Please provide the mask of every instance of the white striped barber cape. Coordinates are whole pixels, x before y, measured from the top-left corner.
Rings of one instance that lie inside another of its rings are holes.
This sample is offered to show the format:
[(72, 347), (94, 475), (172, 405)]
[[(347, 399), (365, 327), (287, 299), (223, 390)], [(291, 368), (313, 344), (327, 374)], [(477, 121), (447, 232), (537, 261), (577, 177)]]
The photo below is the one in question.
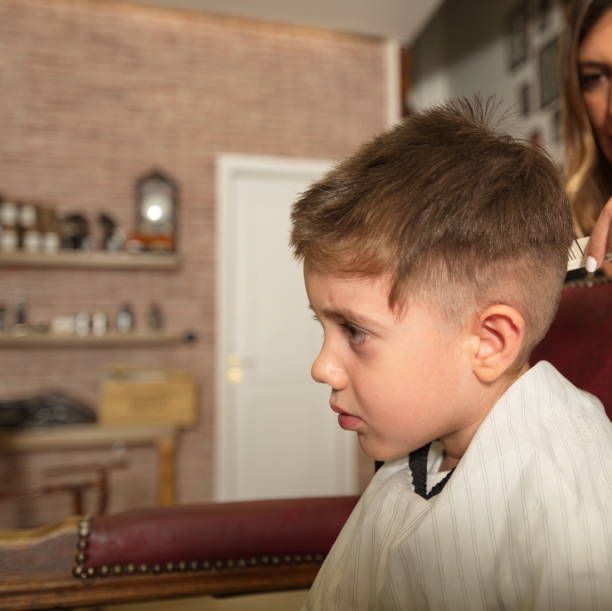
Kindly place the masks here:
[(309, 611), (390, 610), (547, 610), (612, 611), (612, 426), (598, 400), (573, 386), (550, 364), (542, 361), (526, 372), (507, 390), (481, 424), (464, 456), (441, 492), (428, 500), (414, 493), (407, 458), (385, 464), (374, 477), (336, 541), (311, 590), (304, 608)]

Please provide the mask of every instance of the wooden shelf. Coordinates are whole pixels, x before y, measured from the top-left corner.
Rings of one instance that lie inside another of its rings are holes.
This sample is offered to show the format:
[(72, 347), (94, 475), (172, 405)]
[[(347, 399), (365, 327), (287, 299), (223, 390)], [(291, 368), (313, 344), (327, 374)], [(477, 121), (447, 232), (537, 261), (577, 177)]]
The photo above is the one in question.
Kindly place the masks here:
[(120, 347), (124, 348), (161, 345), (169, 345), (195, 341), (195, 334), (139, 333), (124, 334), (116, 333), (109, 333), (103, 336), (96, 336), (90, 335), (86, 336), (41, 334), (15, 335), (5, 333), (0, 335), (0, 348), (91, 348)]
[(75, 424), (63, 426), (44, 427), (0, 432), (0, 453), (42, 452), (50, 451), (100, 448), (98, 447), (112, 446), (118, 442), (126, 446), (132, 446), (145, 445), (158, 438), (170, 437), (174, 435), (175, 428), (170, 425), (106, 425), (98, 423), (93, 424)]
[(179, 255), (172, 253), (140, 253), (97, 251), (73, 251), (66, 250), (48, 254), (23, 252), (5, 253), (0, 253), (0, 267), (41, 268), (85, 268), (108, 269), (135, 269), (168, 270), (176, 269), (180, 263)]

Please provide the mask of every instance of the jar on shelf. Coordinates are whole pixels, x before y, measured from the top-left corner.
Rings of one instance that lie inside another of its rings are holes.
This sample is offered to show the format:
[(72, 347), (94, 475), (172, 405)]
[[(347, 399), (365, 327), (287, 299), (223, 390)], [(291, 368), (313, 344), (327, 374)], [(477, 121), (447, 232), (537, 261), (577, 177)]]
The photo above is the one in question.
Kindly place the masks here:
[(0, 204), (0, 250), (4, 252), (13, 252), (17, 250), (19, 246), (18, 221), (18, 212), (17, 205), (10, 201), (2, 201)]
[(119, 333), (129, 333), (133, 331), (135, 326), (135, 322), (134, 315), (133, 311), (130, 305), (126, 303), (120, 309), (117, 315), (116, 322), (116, 328)]
[(21, 237), (20, 241), (22, 249), (26, 252), (39, 252), (41, 249), (41, 233), (39, 229), (39, 211), (36, 205), (29, 203), (22, 203), (18, 209), (18, 224)]

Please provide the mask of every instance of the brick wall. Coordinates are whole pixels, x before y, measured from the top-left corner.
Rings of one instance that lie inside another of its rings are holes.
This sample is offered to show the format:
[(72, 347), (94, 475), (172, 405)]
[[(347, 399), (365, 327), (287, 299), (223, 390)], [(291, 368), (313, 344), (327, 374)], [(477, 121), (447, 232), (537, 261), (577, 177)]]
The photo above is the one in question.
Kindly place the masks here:
[[(184, 369), (194, 373), (200, 385), (200, 419), (195, 430), (182, 434), (178, 459), (178, 497), (183, 503), (211, 498), (213, 459), (214, 249), (215, 221), (214, 157), (219, 153), (265, 154), (317, 158), (341, 158), (384, 126), (384, 45), (382, 40), (246, 20), (138, 7), (126, 3), (83, 0), (0, 0), (0, 193), (13, 198), (54, 204), (61, 212), (82, 211), (92, 218), (100, 211), (108, 211), (129, 228), (133, 219), (133, 179), (154, 167), (164, 168), (181, 184), (180, 235), (181, 269), (175, 272), (46, 270), (0, 270), (0, 300), (12, 305), (19, 295), (27, 296), (31, 322), (81, 310), (101, 309), (113, 315), (122, 301), (131, 302), (141, 323), (150, 301), (162, 303), (169, 330), (195, 329), (200, 341), (192, 346), (146, 349), (38, 349), (1, 351), (0, 396), (58, 388), (94, 404), (108, 363), (125, 361)], [(132, 468), (118, 477), (112, 510), (153, 499), (154, 453), (142, 450), (132, 453)], [(40, 459), (13, 461), (0, 460), (0, 477), (35, 481)], [(43, 463), (62, 462), (65, 457), (49, 455)]]

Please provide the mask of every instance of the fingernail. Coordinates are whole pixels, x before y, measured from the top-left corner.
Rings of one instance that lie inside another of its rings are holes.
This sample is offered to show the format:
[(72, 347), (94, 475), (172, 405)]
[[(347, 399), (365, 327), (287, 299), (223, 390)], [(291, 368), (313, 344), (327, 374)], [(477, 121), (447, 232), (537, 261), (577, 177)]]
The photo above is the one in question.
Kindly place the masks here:
[(592, 273), (596, 271), (597, 267), (597, 262), (595, 258), (591, 256), (588, 256), (586, 260), (585, 267), (585, 268), (587, 272)]

